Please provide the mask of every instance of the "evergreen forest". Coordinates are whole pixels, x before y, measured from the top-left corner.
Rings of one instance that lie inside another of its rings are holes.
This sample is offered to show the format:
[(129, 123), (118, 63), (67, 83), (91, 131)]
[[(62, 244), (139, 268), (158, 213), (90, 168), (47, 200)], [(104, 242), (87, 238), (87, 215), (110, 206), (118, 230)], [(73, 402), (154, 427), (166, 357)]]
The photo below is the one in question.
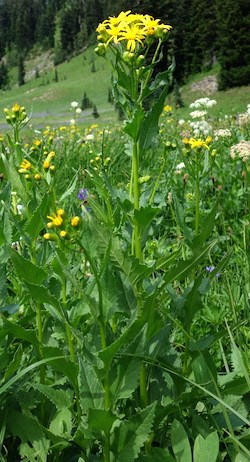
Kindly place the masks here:
[(250, 23), (249, 4), (248, 0), (181, 0), (164, 0), (160, 2), (155, 0), (137, 0), (133, 2), (121, 0), (114, 2), (106, 0), (0, 0), (0, 88), (4, 89), (8, 83), (8, 72), (11, 66), (22, 66), (23, 61), (31, 49), (35, 47), (54, 50), (54, 64), (56, 65), (79, 53), (83, 48), (95, 41), (95, 30), (98, 24), (107, 17), (129, 10), (140, 13), (152, 15), (173, 26), (171, 40), (164, 51), (175, 59), (175, 80), (178, 84), (182, 84), (188, 76), (207, 70), (215, 63), (219, 63), (220, 69), (219, 89), (223, 90), (231, 87), (248, 85), (250, 78), (250, 40), (249, 35)]

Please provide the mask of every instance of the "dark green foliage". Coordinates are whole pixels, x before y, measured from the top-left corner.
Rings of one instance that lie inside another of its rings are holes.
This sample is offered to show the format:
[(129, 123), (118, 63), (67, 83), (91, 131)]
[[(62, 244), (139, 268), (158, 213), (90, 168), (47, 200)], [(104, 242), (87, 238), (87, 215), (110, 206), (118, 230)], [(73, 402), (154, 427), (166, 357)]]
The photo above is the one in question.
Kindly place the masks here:
[(25, 74), (24, 59), (22, 55), (19, 56), (18, 67), (18, 85), (21, 86), (25, 83)]
[[(173, 56), (175, 59), (174, 81), (183, 84), (188, 76), (209, 69), (217, 60), (221, 67), (219, 88), (224, 89), (232, 86), (249, 84), (249, 71), (250, 53), (249, 34), (250, 20), (248, 0), (212, 0), (208, 2), (204, 0), (181, 0), (177, 3), (173, 0), (164, 0), (160, 3), (156, 0), (139, 0), (135, 3), (123, 0), (115, 3), (110, 0), (43, 0), (1, 0), (0, 5), (0, 58), (7, 53), (13, 58), (14, 51), (25, 54), (35, 45), (39, 45), (44, 49), (54, 48), (56, 65), (78, 53), (87, 45), (95, 42), (96, 38), (95, 32), (97, 25), (110, 15), (113, 16), (129, 9), (134, 13), (150, 14), (164, 22), (172, 25), (171, 38), (167, 45), (163, 46), (163, 58), (160, 71), (165, 70)], [(91, 71), (95, 72), (95, 65), (93, 61)], [(8, 62), (9, 66), (14, 64)]]
[(246, 0), (240, 0), (236, 1), (232, 0), (226, 0), (222, 2), (217, 0), (216, 9), (217, 7), (218, 31), (218, 58), (221, 66), (220, 83), (220, 89), (223, 89), (239, 85), (246, 85), (250, 83), (250, 74), (249, 70), (250, 54), (250, 46), (249, 33), (250, 25), (249, 2)]
[(8, 69), (5, 63), (2, 61), (0, 64), (0, 89), (4, 89), (7, 85), (9, 80), (8, 73)]
[(81, 104), (81, 109), (83, 110), (93, 107), (93, 104), (88, 97), (85, 91), (84, 94)]
[(97, 110), (97, 109), (96, 105), (93, 106), (93, 110), (92, 114), (94, 118), (99, 118), (100, 115), (99, 114)]

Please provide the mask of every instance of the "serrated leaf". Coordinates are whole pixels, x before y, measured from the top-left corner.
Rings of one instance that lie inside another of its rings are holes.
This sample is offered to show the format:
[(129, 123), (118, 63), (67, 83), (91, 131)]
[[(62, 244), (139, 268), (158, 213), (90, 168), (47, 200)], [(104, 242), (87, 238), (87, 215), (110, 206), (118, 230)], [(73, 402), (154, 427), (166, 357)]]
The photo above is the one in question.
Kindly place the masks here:
[(7, 160), (6, 156), (2, 153), (1, 152), (1, 156), (6, 175), (12, 186), (12, 190), (15, 191), (25, 204), (28, 200), (28, 195), (23, 184), (21, 180), (20, 175), (17, 171), (16, 166), (15, 167), (13, 156), (9, 156)]
[(66, 408), (70, 408), (72, 404), (72, 400), (69, 394), (69, 393), (64, 390), (60, 389), (56, 389), (51, 386), (45, 385), (43, 384), (33, 383), (32, 386), (35, 390), (36, 389), (42, 393), (49, 400), (56, 406), (58, 410), (59, 410), (66, 407)]
[(20, 365), (22, 357), (23, 351), (22, 344), (19, 344), (17, 349), (14, 354), (12, 361), (9, 364), (6, 370), (4, 375), (4, 379), (5, 381), (9, 379), (18, 369)]
[(20, 325), (9, 322), (7, 319), (3, 317), (4, 328), (6, 332), (10, 333), (16, 338), (21, 339), (28, 342), (34, 346), (34, 347), (38, 347), (38, 343), (37, 336), (35, 330), (28, 329), (21, 326)]
[(28, 234), (31, 240), (33, 240), (37, 237), (44, 227), (44, 221), (46, 217), (49, 212), (49, 210), (51, 202), (51, 198), (49, 194), (46, 194), (42, 199), (36, 209), (32, 214), (31, 218), (29, 219), (24, 227), (24, 231)]
[(184, 236), (186, 240), (189, 245), (192, 241), (193, 235), (193, 230), (188, 227), (185, 221), (185, 215), (184, 210), (176, 194), (173, 194), (174, 207), (176, 220), (178, 225)]
[(178, 420), (174, 419), (174, 420), (171, 426), (171, 436), (172, 448), (177, 461), (178, 462), (192, 462), (192, 458), (191, 449), (188, 437), (185, 430), (183, 426)]
[(8, 425), (10, 430), (13, 435), (19, 437), (23, 444), (27, 442), (34, 448), (39, 459), (38, 460), (42, 462), (46, 462), (48, 454), (49, 446), (49, 441), (45, 437), (41, 426), (36, 420), (32, 418), (15, 411), (16, 410), (10, 410), (8, 417)]
[(151, 109), (144, 118), (143, 122), (141, 124), (139, 137), (140, 149), (140, 155), (147, 149), (152, 146), (153, 140), (154, 142), (159, 132), (158, 122), (159, 118), (164, 106), (166, 96), (168, 92), (168, 86), (166, 85), (160, 96), (156, 101)]
[(78, 382), (80, 398), (80, 404), (84, 413), (89, 408), (100, 409), (104, 407), (104, 393), (102, 384), (99, 378), (96, 373), (94, 366), (88, 362), (83, 360), (79, 357), (79, 371)]
[(140, 129), (141, 123), (145, 115), (143, 109), (140, 107), (138, 107), (134, 113), (133, 116), (133, 118), (127, 122), (126, 123), (123, 129), (133, 140), (135, 143), (138, 139)]
[(179, 263), (166, 274), (164, 278), (166, 284), (167, 284), (176, 280), (182, 281), (186, 277), (190, 275), (192, 270), (196, 267), (205, 256), (209, 253), (216, 243), (216, 241), (212, 241), (214, 242), (210, 243), (199, 251), (196, 252), (189, 260), (183, 261)]
[(138, 456), (141, 448), (148, 438), (150, 434), (153, 424), (155, 415), (155, 411), (156, 403), (152, 403), (152, 404), (139, 412), (128, 421), (121, 422), (120, 426), (114, 430), (113, 443), (114, 448), (113, 452), (117, 455), (116, 462), (134, 462)]
[(30, 283), (33, 284), (39, 284), (43, 282), (46, 278), (47, 274), (42, 268), (35, 265), (29, 260), (20, 255), (17, 251), (10, 249), (10, 256), (15, 270), (17, 274), (20, 279)]
[(50, 305), (51, 309), (50, 310), (56, 318), (62, 322), (67, 322), (67, 320), (64, 312), (59, 301), (54, 296), (50, 294), (49, 289), (42, 285), (30, 284), (32, 283), (26, 282), (26, 286), (34, 300), (40, 303)]
[(212, 232), (215, 225), (215, 218), (217, 213), (218, 207), (218, 203), (217, 201), (215, 205), (213, 208), (210, 213), (206, 216), (204, 221), (202, 224), (201, 230), (198, 236), (195, 237), (193, 241), (192, 246), (193, 247), (201, 246), (210, 236)]

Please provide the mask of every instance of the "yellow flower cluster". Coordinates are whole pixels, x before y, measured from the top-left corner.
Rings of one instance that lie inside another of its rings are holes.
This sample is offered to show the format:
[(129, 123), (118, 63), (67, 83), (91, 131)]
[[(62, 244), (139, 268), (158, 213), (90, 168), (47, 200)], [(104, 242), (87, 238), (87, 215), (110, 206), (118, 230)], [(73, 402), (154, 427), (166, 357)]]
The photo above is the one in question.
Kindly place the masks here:
[(57, 232), (51, 233), (45, 233), (43, 236), (45, 240), (57, 241), (60, 237), (64, 239), (70, 237), (70, 231), (73, 228), (78, 228), (80, 224), (81, 220), (79, 216), (74, 216), (68, 219), (64, 210), (60, 208), (47, 217), (50, 221), (47, 223), (47, 227), (50, 231), (52, 229), (57, 230)]
[(211, 136), (208, 136), (205, 140), (192, 138), (183, 138), (183, 141), (186, 146), (186, 147), (190, 147), (191, 149), (195, 149), (199, 150), (203, 148), (208, 149), (209, 149), (209, 146), (207, 146), (211, 143), (212, 139)]
[[(25, 179), (30, 180), (33, 178), (36, 180), (41, 180), (43, 176), (43, 172), (40, 171), (37, 167), (33, 165), (31, 161), (27, 159), (24, 159), (21, 163), (18, 171), (19, 173), (24, 175)], [(46, 156), (45, 160), (43, 160), (42, 166), (45, 171), (47, 171), (54, 172), (55, 170), (55, 166), (56, 165), (52, 164), (52, 160), (55, 156), (55, 152), (53, 151), (50, 152), (44, 151), (44, 153)], [(36, 164), (38, 163), (36, 160)]]
[[(154, 19), (151, 15), (133, 14), (130, 11), (122, 12), (116, 17), (110, 17), (98, 25), (97, 30), (99, 43), (99, 51), (101, 51), (101, 45), (105, 44), (107, 46), (109, 43), (117, 45), (119, 43), (124, 43), (127, 51), (134, 52), (137, 48), (139, 49), (144, 46), (144, 43), (149, 44), (156, 38), (165, 40), (171, 27), (170, 25), (160, 24), (160, 19)], [(103, 50), (105, 51), (105, 46)]]
[(28, 117), (26, 112), (25, 107), (21, 106), (17, 103), (13, 105), (11, 109), (7, 108), (4, 108), (4, 112), (6, 115), (6, 122), (11, 125), (20, 124), (18, 125), (25, 124), (27, 121), (28, 123)]

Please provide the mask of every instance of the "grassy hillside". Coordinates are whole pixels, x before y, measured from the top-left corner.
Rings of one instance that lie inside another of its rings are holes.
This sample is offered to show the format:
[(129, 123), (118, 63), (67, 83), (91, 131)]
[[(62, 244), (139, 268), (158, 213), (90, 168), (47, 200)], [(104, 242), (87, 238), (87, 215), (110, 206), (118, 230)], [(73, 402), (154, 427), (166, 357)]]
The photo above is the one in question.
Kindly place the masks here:
[[(11, 106), (16, 102), (26, 107), (27, 112), (31, 115), (34, 128), (40, 128), (48, 125), (57, 126), (63, 124), (68, 124), (72, 116), (69, 109), (71, 101), (77, 101), (80, 105), (84, 94), (96, 105), (99, 115), (98, 124), (107, 125), (118, 119), (113, 105), (108, 102), (108, 93), (110, 86), (110, 70), (105, 60), (96, 56), (94, 52), (94, 47), (90, 47), (80, 55), (54, 68), (53, 63), (53, 58), (49, 53), (34, 55), (26, 63), (27, 82), (20, 87), (13, 83), (17, 81), (17, 71), (13, 69), (12, 76), (13, 88), (0, 94), (0, 127), (2, 131), (5, 127), (4, 107)], [(250, 86), (231, 89), (223, 92), (214, 91), (209, 96), (217, 100), (217, 104), (211, 112), (213, 116), (218, 117), (228, 114), (237, 114), (246, 110), (246, 106), (250, 101)], [(181, 97), (185, 107), (178, 110), (178, 117), (188, 117), (189, 104), (197, 98), (208, 95), (207, 91), (207, 85), (194, 85), (214, 77), (219, 72), (216, 66), (211, 72), (197, 75), (188, 82), (181, 90)], [(87, 126), (96, 121), (92, 114), (92, 109), (87, 109), (79, 116), (79, 123)], [(170, 96), (168, 103), (174, 104), (173, 96)], [(57, 73), (58, 81), (54, 81)]]

